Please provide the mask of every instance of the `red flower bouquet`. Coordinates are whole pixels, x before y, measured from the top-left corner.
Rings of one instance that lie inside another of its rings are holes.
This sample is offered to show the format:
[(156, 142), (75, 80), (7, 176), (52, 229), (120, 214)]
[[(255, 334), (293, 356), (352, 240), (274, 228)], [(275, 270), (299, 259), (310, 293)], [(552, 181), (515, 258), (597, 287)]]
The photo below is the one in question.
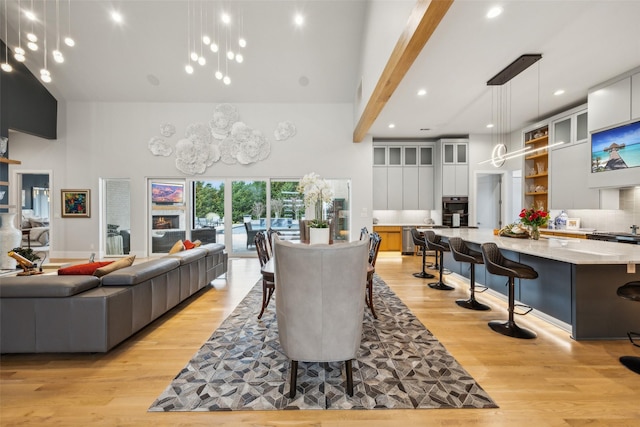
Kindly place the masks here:
[(535, 240), (539, 239), (540, 232), (537, 227), (544, 226), (549, 218), (549, 212), (542, 210), (536, 210), (532, 208), (530, 209), (522, 209), (519, 215), (521, 222), (531, 228), (530, 237)]
[(538, 227), (546, 225), (547, 221), (549, 217), (549, 213), (543, 210), (536, 210), (532, 208), (530, 209), (522, 209), (519, 215), (521, 222), (526, 225)]

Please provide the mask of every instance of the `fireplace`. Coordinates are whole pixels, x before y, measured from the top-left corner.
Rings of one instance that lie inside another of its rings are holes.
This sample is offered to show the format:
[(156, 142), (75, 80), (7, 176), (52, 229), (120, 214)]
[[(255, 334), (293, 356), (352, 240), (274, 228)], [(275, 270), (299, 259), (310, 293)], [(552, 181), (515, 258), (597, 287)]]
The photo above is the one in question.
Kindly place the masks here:
[(152, 215), (152, 229), (156, 230), (161, 229), (180, 229), (179, 219), (179, 215)]

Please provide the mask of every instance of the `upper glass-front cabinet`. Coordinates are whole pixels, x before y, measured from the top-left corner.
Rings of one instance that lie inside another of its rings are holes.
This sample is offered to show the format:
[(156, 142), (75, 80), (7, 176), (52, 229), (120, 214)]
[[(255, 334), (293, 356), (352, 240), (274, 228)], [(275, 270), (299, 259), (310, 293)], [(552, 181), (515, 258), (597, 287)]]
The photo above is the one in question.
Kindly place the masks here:
[(402, 165), (402, 148), (400, 147), (389, 147), (388, 151), (389, 153), (389, 158), (388, 165), (393, 166), (398, 166)]
[(409, 166), (414, 166), (418, 164), (418, 160), (417, 147), (404, 147), (404, 165)]
[(427, 147), (420, 147), (420, 166), (432, 166), (433, 164), (433, 147), (429, 146)]
[(373, 164), (376, 166), (382, 166), (386, 165), (387, 161), (386, 160), (386, 147), (374, 147), (373, 152)]
[[(373, 166), (433, 166), (433, 146), (416, 145), (396, 146), (381, 145), (373, 147)], [(462, 155), (466, 163), (466, 147)]]
[(467, 143), (455, 143), (451, 142), (442, 144), (443, 150), (443, 164), (467, 164)]
[(561, 118), (553, 122), (553, 143), (556, 144), (562, 142), (563, 144), (553, 148), (561, 148), (569, 144), (584, 142), (588, 139), (588, 113), (586, 110), (582, 110)]

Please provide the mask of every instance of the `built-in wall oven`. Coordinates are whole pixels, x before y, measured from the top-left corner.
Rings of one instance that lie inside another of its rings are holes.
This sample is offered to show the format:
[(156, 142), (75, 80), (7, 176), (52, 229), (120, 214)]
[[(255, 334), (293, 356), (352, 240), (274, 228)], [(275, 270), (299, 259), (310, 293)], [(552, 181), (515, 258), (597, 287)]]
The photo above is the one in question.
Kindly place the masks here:
[(464, 227), (468, 226), (468, 218), (469, 214), (468, 207), (468, 197), (461, 197), (443, 197), (442, 200), (443, 209), (442, 220), (444, 226), (455, 227), (463, 226)]

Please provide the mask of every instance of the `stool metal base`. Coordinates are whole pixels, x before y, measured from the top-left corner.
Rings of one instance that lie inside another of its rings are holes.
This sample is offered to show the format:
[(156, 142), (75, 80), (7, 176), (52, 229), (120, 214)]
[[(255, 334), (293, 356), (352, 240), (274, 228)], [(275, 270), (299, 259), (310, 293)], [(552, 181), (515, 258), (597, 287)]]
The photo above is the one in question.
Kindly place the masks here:
[(458, 300), (457, 299), (456, 304), (464, 308), (473, 310), (486, 311), (491, 309), (489, 306), (479, 302), (475, 299), (469, 299), (467, 300)]
[(637, 374), (640, 374), (640, 357), (632, 356), (623, 356), (618, 360), (626, 367)]
[(433, 289), (442, 290), (447, 290), (445, 291), (453, 290), (454, 288), (440, 281), (438, 282), (429, 283), (428, 286)]
[(514, 322), (509, 321), (505, 322), (501, 321), (492, 321), (487, 324), (491, 327), (491, 329), (500, 334), (516, 338), (525, 339), (533, 339), (537, 336), (534, 332), (520, 327)]
[(435, 277), (434, 275), (424, 272), (420, 272), (418, 273), (413, 273), (413, 276), (419, 278), (427, 279), (431, 279)]

